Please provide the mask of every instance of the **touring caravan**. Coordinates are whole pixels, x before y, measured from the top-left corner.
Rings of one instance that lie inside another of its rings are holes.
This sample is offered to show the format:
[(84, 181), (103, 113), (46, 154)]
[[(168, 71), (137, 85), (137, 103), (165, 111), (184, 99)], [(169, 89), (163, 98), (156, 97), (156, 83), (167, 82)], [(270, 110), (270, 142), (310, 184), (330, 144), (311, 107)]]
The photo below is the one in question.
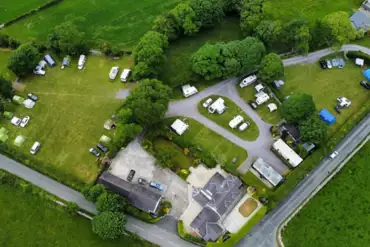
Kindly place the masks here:
[(86, 56), (84, 55), (80, 55), (78, 62), (78, 69), (81, 70), (83, 69), (86, 61)]
[(121, 82), (126, 82), (130, 74), (131, 70), (129, 69), (124, 69), (122, 73), (120, 78), (121, 80)]
[(249, 76), (242, 80), (243, 81), (239, 84), (240, 88), (243, 88), (247, 86), (252, 84), (253, 83), (257, 81), (257, 76), (255, 75), (251, 75)]

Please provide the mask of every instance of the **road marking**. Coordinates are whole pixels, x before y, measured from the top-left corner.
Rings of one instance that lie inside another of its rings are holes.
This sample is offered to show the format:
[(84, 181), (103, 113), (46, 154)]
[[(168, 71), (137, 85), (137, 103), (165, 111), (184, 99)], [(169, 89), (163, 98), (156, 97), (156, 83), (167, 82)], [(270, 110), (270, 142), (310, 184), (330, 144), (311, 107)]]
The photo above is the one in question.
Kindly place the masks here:
[(141, 227), (134, 224), (130, 225), (138, 229), (145, 231), (145, 229)]

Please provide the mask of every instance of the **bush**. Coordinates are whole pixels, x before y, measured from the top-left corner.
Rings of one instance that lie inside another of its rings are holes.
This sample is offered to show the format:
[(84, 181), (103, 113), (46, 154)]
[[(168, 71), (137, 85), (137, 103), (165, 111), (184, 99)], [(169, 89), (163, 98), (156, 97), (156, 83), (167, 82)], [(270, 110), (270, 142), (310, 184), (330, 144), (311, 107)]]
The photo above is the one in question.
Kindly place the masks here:
[(73, 215), (77, 215), (77, 211), (79, 210), (79, 206), (76, 203), (72, 202), (67, 202), (66, 205), (65, 209), (69, 214)]
[(161, 218), (156, 218), (152, 217), (149, 213), (142, 211), (139, 209), (129, 204), (125, 208), (125, 213), (129, 214), (141, 220), (151, 224), (158, 222)]
[(9, 35), (4, 34), (0, 34), (0, 47), (4, 48), (8, 48), (15, 49), (19, 47), (21, 43), (17, 40), (14, 38), (7, 36)]
[(116, 239), (119, 237), (123, 234), (126, 222), (125, 216), (121, 213), (117, 212), (104, 212), (94, 216), (94, 217), (92, 221), (92, 228), (93, 232), (100, 236), (103, 239)]

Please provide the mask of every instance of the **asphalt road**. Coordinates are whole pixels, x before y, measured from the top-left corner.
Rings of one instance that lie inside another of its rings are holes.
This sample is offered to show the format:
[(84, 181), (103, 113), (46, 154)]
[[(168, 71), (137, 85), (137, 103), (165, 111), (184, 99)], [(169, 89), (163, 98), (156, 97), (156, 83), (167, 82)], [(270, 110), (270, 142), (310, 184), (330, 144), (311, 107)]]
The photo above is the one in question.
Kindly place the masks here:
[[(25, 166), (0, 154), (0, 168), (16, 175), (21, 178), (34, 184), (35, 185), (64, 200), (77, 203), (79, 207), (93, 214), (97, 213), (95, 206), (92, 202), (86, 200), (83, 195), (76, 191)], [(177, 234), (177, 221), (171, 217), (167, 217), (163, 219), (157, 224), (148, 224), (132, 217), (127, 216), (127, 222), (126, 229), (139, 235), (149, 241), (164, 247), (194, 247), (194, 245), (181, 239)]]
[(367, 138), (367, 141), (369, 139), (370, 129), (370, 114), (347, 135), (341, 143), (337, 145), (335, 149), (340, 153), (334, 160), (326, 159), (322, 160), (320, 163), (287, 197), (286, 199), (276, 207), (258, 224), (253, 228), (251, 232), (235, 246), (240, 247), (250, 246), (253, 247), (277, 247), (277, 231), (279, 226), (294, 212), (327, 177), (329, 173), (335, 170), (345, 160), (347, 156), (351, 154), (360, 143)]

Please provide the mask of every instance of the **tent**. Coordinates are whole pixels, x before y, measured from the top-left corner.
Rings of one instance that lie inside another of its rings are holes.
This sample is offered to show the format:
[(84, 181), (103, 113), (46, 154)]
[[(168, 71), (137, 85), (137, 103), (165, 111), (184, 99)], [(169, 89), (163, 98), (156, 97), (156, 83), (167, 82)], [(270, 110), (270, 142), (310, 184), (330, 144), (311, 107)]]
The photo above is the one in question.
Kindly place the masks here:
[(6, 142), (8, 138), (8, 130), (7, 130), (3, 127), (1, 128), (0, 129), (0, 141), (2, 142)]
[(335, 124), (333, 123), (336, 121), (336, 117), (329, 112), (328, 110), (324, 109), (322, 109), (319, 114), (319, 117), (325, 122), (329, 125)]
[(104, 124), (104, 128), (107, 130), (109, 130), (116, 127), (115, 122), (113, 120), (109, 119), (107, 120), (106, 120)]
[(171, 126), (171, 127), (177, 134), (181, 136), (189, 127), (189, 125), (188, 125), (179, 119), (176, 119)]
[(368, 69), (363, 72), (364, 77), (368, 80), (370, 80), (370, 69)]
[(14, 95), (12, 99), (13, 101), (14, 102), (18, 104), (22, 104), (24, 102), (24, 98), (21, 97), (17, 95), (15, 95), (15, 97)]
[(23, 103), (23, 104), (26, 108), (31, 109), (34, 107), (35, 103), (34, 101), (30, 99), (26, 99)]
[(272, 103), (268, 104), (267, 108), (268, 107), (270, 112), (276, 111), (277, 109), (277, 105), (275, 103)]
[(23, 136), (19, 135), (19, 137), (18, 135), (14, 141), (14, 145), (18, 147), (21, 147), (23, 143), (24, 143), (26, 138)]
[(99, 138), (99, 142), (105, 143), (108, 144), (109, 143), (111, 139), (107, 136), (106, 135), (102, 135), (100, 139)]

